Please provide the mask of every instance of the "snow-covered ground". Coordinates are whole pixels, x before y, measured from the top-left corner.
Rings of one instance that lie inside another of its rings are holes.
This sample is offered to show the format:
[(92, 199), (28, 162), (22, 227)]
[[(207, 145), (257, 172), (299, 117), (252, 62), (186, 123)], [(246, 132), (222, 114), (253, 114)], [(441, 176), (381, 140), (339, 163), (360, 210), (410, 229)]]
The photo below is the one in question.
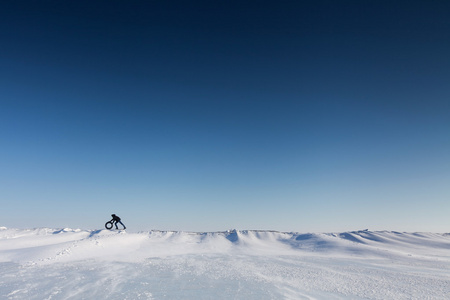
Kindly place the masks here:
[(450, 299), (450, 234), (356, 231), (358, 232), (307, 234), (266, 231), (234, 231), (203, 233), (156, 231), (133, 233), (121, 231), (65, 229), (11, 229), (0, 226), (0, 299)]

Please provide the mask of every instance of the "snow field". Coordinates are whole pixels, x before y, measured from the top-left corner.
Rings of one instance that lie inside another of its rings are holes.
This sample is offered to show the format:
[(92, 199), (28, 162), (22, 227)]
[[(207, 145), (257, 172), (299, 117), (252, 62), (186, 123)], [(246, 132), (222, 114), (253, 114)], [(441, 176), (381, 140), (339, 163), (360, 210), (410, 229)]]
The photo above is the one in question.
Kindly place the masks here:
[(0, 227), (0, 299), (450, 299), (450, 235), (430, 233), (410, 233), (361, 231), (341, 233), (313, 234), (285, 233), (270, 231), (233, 231), (202, 233), (156, 231), (133, 233), (121, 231), (65, 229), (57, 230), (45, 228), (20, 230)]

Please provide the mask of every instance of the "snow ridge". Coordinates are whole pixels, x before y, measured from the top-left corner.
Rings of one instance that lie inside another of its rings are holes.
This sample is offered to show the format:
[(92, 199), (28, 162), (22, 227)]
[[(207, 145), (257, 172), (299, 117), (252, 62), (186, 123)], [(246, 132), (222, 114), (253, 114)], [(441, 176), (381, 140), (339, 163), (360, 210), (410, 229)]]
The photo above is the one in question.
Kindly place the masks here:
[(450, 235), (434, 233), (403, 233), (391, 231), (370, 231), (366, 230), (337, 233), (304, 233), (252, 230), (231, 230), (219, 232), (203, 232), (153, 231), (133, 233), (122, 231), (96, 230), (86, 230), (65, 228), (61, 229), (40, 228), (32, 229), (11, 229), (0, 227), (0, 262), (39, 263), (50, 263), (60, 261), (73, 261), (89, 259), (94, 259), (118, 261), (140, 261), (150, 258), (180, 255), (205, 254), (215, 254), (282, 255), (313, 255), (319, 253), (333, 253), (339, 255), (381, 257), (401, 255), (415, 255), (431, 257), (449, 257), (450, 243)]

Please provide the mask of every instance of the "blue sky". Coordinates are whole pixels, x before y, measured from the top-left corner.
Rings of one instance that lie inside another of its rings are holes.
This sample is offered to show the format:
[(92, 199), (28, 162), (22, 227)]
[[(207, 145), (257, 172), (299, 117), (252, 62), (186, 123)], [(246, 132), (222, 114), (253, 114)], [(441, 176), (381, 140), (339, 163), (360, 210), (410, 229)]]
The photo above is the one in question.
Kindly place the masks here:
[(131, 230), (177, 230), (210, 231), (231, 229), (270, 229), (286, 231), (336, 231), (361, 229), (448, 232), (450, 207), (450, 56), (450, 5), (444, 2), (396, 1), (367, 1), (261, 2), (255, 3), (204, 1), (184, 3), (180, 1), (160, 2), (79, 1), (73, 2), (47, 1), (35, 2), (2, 3), (0, 15), (0, 183), (1, 225), (11, 227), (54, 227), (101, 228), (112, 212), (118, 214)]

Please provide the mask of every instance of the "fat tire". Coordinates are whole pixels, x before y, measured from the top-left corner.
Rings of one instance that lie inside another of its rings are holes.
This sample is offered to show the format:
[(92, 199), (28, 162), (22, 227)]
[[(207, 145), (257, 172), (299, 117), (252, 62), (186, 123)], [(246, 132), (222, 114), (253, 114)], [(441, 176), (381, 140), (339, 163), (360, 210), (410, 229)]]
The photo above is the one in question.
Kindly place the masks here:
[(111, 230), (113, 227), (113, 222), (111, 221), (105, 223), (105, 228), (109, 230)]

